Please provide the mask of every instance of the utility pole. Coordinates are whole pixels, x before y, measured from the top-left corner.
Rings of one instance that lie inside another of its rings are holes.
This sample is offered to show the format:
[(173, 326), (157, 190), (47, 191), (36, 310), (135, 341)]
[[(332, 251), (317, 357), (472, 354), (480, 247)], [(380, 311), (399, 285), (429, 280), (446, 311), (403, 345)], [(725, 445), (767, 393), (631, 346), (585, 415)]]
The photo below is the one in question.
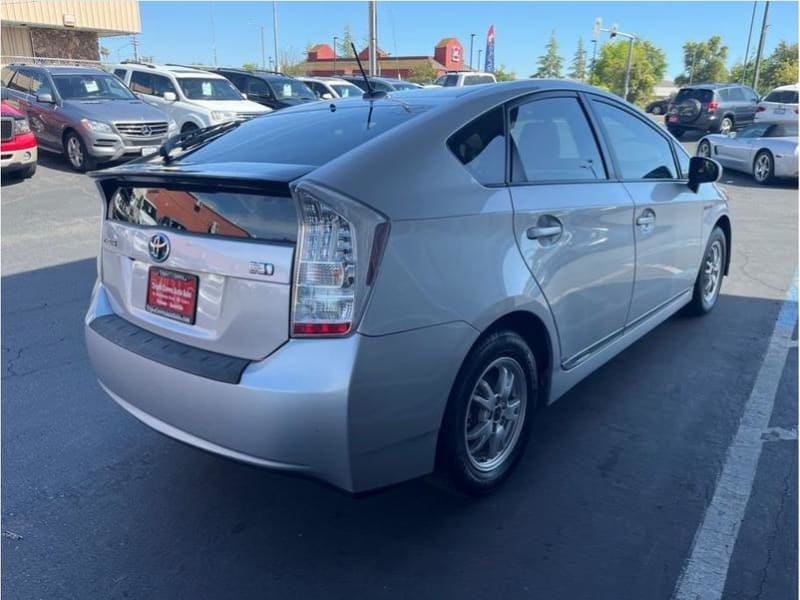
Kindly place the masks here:
[(377, 6), (375, 0), (370, 0), (368, 4), (369, 20), (369, 47), (368, 51), (369, 55), (369, 76), (377, 76), (378, 72), (377, 41)]
[(273, 26), (273, 38), (274, 52), (276, 71), (280, 71), (280, 61), (278, 51), (278, 36), (277, 13), (276, 0), (273, 0), (272, 6)]
[(769, 0), (766, 0), (762, 23), (760, 38), (757, 53), (754, 76), (752, 88), (757, 92), (759, 80), (762, 56), (766, 33), (769, 4)]
[(697, 49), (696, 46), (693, 50), (692, 57), (691, 68), (689, 84), (690, 86), (693, 82), (693, 78), (695, 73), (695, 67), (696, 53)]
[(591, 63), (589, 77), (589, 84), (592, 85), (594, 80), (594, 75), (596, 59), (597, 45), (597, 39), (592, 39), (591, 41), (593, 45), (593, 50)]
[(471, 33), (470, 36), (470, 50), (469, 67), (470, 71), (474, 71), (473, 64), (473, 45), (474, 39), (476, 35), (475, 33)]
[(478, 57), (477, 61), (478, 65), (478, 70), (483, 71), (484, 69), (485, 68), (481, 67), (481, 55), (483, 51), (482, 49), (478, 49)]
[(139, 44), (137, 36), (133, 35), (132, 37), (131, 44), (133, 48), (135, 62), (139, 62), (140, 59), (138, 50)]
[(624, 98), (627, 102), (629, 94), (630, 77), (632, 58), (633, 45), (636, 37), (632, 36), (628, 36), (629, 42), (628, 54), (627, 56), (625, 77), (624, 86)]
[(212, 44), (213, 62), (214, 66), (217, 66), (217, 53), (215, 37), (214, 9), (214, 4), (213, 0), (212, 0), (210, 4), (211, 16), (212, 38)]
[(333, 39), (333, 76), (336, 76), (336, 68), (337, 50), (338, 36), (334, 36)]
[(742, 75), (740, 83), (744, 85), (746, 77), (748, 67), (749, 55), (752, 33), (756, 11), (758, 0), (754, 0), (753, 7), (749, 29), (745, 54)]

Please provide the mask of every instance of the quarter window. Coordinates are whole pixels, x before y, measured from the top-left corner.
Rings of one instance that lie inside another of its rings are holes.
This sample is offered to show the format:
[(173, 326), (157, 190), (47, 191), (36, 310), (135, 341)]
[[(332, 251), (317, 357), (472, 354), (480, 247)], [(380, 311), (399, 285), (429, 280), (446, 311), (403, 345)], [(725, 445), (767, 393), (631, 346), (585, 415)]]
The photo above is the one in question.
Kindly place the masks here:
[(509, 112), (509, 132), (511, 139), (511, 182), (570, 181), (602, 180), (607, 177), (603, 162), (594, 136), (577, 98), (550, 98), (542, 100), (536, 100), (511, 108)]
[(623, 110), (599, 101), (592, 101), (603, 125), (623, 178), (632, 180), (649, 179), (677, 179), (677, 171), (670, 142), (651, 126)]
[(449, 138), (447, 144), (452, 152), (477, 181), (483, 184), (500, 184), (505, 182), (505, 138), (503, 118), (503, 109), (499, 107), (482, 115), (468, 124)]

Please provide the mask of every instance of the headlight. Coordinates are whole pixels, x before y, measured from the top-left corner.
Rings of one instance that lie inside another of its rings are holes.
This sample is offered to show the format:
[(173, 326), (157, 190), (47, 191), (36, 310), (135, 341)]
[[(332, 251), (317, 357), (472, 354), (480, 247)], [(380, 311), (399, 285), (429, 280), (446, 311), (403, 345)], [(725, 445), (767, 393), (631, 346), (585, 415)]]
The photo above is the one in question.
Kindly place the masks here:
[(227, 121), (235, 119), (236, 115), (233, 111), (211, 111), (211, 119), (215, 121)]
[(171, 119), (168, 122), (168, 132), (172, 132), (176, 130), (177, 128), (177, 122)]
[(27, 133), (31, 131), (30, 126), (28, 119), (24, 118), (15, 120), (14, 125), (14, 134), (19, 135)]
[(114, 133), (110, 125), (106, 123), (90, 120), (85, 118), (80, 121), (86, 128), (94, 132), (99, 133)]

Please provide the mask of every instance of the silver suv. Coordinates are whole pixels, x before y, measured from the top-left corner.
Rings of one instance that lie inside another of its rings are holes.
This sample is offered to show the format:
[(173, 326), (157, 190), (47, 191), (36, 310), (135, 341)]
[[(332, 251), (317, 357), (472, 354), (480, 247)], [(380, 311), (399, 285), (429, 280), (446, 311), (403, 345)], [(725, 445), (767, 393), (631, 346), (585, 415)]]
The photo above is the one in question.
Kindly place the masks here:
[(47, 150), (65, 154), (71, 166), (78, 171), (92, 170), (101, 162), (152, 154), (176, 129), (175, 122), (161, 111), (139, 100), (119, 79), (100, 69), (91, 68), (32, 65), (10, 65), (2, 70), (3, 98), (27, 115), (40, 147)]
[(531, 81), (409, 92), (372, 101), (355, 98), (312, 103), (186, 139), (184, 149), (162, 160), (140, 161), (97, 173), (104, 215), (97, 281), (85, 323), (88, 352), (103, 389), (126, 410), (154, 429), (197, 447), (257, 465), (314, 476), (354, 493), (438, 471), (469, 493), (488, 492), (504, 479), (519, 459), (538, 411), (681, 308), (702, 315), (715, 307), (731, 252), (731, 223), (725, 199), (715, 184), (721, 167), (709, 158), (693, 157), (643, 113), (610, 94), (566, 81)]

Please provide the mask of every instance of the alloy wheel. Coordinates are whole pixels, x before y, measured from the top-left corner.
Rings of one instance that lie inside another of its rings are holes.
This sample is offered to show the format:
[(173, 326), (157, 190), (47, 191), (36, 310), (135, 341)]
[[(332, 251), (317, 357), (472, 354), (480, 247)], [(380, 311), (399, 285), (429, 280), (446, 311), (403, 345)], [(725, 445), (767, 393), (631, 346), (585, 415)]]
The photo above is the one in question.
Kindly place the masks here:
[(77, 169), (81, 169), (84, 164), (83, 150), (80, 141), (77, 137), (73, 136), (69, 138), (67, 145), (67, 151), (68, 157), (72, 165)]
[(754, 170), (754, 176), (758, 182), (765, 182), (769, 177), (771, 166), (771, 160), (769, 154), (763, 153), (756, 160)]
[(697, 155), (703, 157), (710, 157), (711, 153), (710, 145), (707, 140), (702, 140), (698, 146)]
[(724, 117), (720, 123), (720, 129), (719, 133), (725, 135), (726, 135), (731, 131), (733, 124), (730, 118)]
[(719, 288), (721, 278), (722, 266), (722, 258), (723, 252), (721, 242), (717, 239), (711, 244), (704, 260), (702, 286), (704, 302), (708, 305), (713, 303)]
[(502, 357), (495, 360), (485, 369), (474, 387), (467, 407), (464, 431), (468, 458), (471, 464), (479, 471), (488, 472), (495, 470), (505, 462), (512, 453), (520, 434), (524, 421), (527, 402), (527, 381), (521, 365), (511, 357)]

